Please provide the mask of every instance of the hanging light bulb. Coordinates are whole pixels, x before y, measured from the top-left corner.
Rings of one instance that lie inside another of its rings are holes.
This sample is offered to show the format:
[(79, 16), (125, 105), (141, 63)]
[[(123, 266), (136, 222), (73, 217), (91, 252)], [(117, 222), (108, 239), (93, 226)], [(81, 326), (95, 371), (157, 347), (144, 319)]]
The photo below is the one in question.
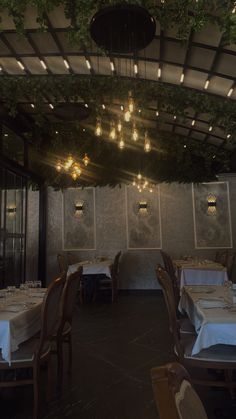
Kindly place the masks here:
[(79, 164), (75, 164), (74, 167), (73, 166), (75, 173), (76, 171), (77, 176), (80, 176), (82, 171), (81, 172), (81, 168)]
[(78, 176), (76, 172), (74, 170), (71, 174), (72, 179), (75, 180), (76, 180)]
[(61, 161), (58, 161), (56, 165), (56, 169), (59, 173), (60, 171), (61, 173), (62, 167)]
[(118, 120), (117, 128), (118, 132), (121, 132), (122, 130), (122, 125), (120, 120)]
[(88, 165), (90, 161), (90, 160), (86, 153), (85, 154), (85, 155), (83, 159), (83, 162), (85, 166), (89, 166)]
[(133, 125), (132, 138), (134, 142), (135, 140), (135, 143), (138, 139), (138, 131), (135, 125), (135, 122)]
[(126, 109), (124, 113), (124, 119), (126, 122), (130, 122), (131, 116), (131, 111), (130, 113), (129, 109)]
[(132, 96), (132, 92), (130, 91), (129, 91), (128, 104), (128, 109), (130, 113), (133, 113), (134, 111), (134, 101)]
[(136, 185), (135, 179), (132, 183), (133, 186), (137, 186)]
[(116, 138), (116, 131), (115, 126), (113, 121), (111, 124), (111, 126), (109, 136), (109, 137), (111, 140), (115, 140)]
[(118, 147), (121, 149), (124, 149), (125, 145), (125, 143), (122, 136), (121, 135), (118, 143)]
[(66, 171), (69, 170), (72, 165), (74, 161), (72, 155), (69, 155), (65, 163), (64, 167)]
[(100, 118), (97, 118), (97, 120), (95, 128), (95, 135), (99, 137), (102, 135), (102, 131), (101, 120)]
[(137, 177), (140, 181), (142, 178), (142, 176), (140, 172), (139, 172), (137, 176)]
[(149, 190), (150, 193), (153, 193), (153, 189), (151, 187)]
[(148, 139), (148, 135), (147, 130), (145, 134), (144, 147), (144, 151), (146, 152), (150, 152), (151, 150), (151, 143), (149, 137)]

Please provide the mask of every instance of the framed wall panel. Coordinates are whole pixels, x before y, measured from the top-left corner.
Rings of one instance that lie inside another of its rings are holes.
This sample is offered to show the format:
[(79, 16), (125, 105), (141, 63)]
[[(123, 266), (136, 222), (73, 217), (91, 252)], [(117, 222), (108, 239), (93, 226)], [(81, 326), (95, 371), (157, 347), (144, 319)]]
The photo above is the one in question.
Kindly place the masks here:
[(62, 230), (63, 238), (63, 250), (96, 250), (95, 215), (95, 193), (94, 188), (68, 188), (63, 193), (63, 226)]
[(126, 187), (126, 206), (127, 228), (127, 245), (128, 249), (160, 249), (162, 246), (161, 225), (160, 206), (160, 190), (158, 185), (157, 187), (153, 188), (153, 193), (151, 193), (147, 190), (144, 190), (140, 193), (137, 188), (131, 187)]
[(209, 249), (214, 248), (232, 248), (232, 234), (230, 209), (229, 188), (228, 182), (210, 182), (208, 183), (204, 183), (197, 185), (192, 185), (193, 212), (194, 224), (194, 228), (195, 248)]

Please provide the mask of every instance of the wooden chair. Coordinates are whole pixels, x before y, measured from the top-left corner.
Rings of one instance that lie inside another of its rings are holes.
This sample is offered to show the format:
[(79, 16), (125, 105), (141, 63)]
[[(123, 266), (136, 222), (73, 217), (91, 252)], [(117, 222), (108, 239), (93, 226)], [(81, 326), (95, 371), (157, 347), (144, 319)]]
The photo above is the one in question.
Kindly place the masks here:
[(232, 276), (233, 267), (235, 259), (235, 254), (234, 252), (230, 252), (227, 250), (223, 251), (217, 251), (216, 253), (215, 260), (218, 264), (219, 263), (225, 267), (226, 267), (227, 271), (228, 279), (231, 280)]
[[(50, 357), (51, 349), (51, 342), (58, 324), (59, 316), (60, 299), (64, 283), (62, 278), (59, 278), (51, 283), (46, 293), (42, 304), (41, 315), (41, 331), (39, 337), (34, 337), (21, 344), (18, 350), (12, 354), (11, 365), (0, 357), (0, 371), (7, 372), (12, 371), (14, 374), (9, 381), (9, 374), (3, 374), (3, 381), (0, 381), (0, 388), (7, 387), (14, 387), (30, 385), (33, 385), (34, 402), (33, 419), (38, 418), (39, 384), (39, 376), (41, 363), (47, 364), (48, 368), (48, 398), (50, 397), (51, 377)], [(19, 372), (24, 369), (28, 369), (32, 371), (32, 377), (20, 379), (20, 375)]]
[(119, 268), (119, 264), (121, 253), (121, 251), (119, 251), (116, 255), (114, 259), (114, 261), (111, 267), (111, 278), (107, 277), (103, 278), (100, 279), (99, 284), (99, 289), (107, 289), (111, 288), (112, 296), (112, 303), (114, 302), (117, 297), (118, 287), (118, 280)]
[(79, 269), (68, 277), (65, 283), (62, 294), (61, 301), (61, 316), (59, 326), (57, 332), (54, 336), (54, 340), (56, 343), (56, 350), (51, 352), (57, 354), (58, 364), (58, 375), (59, 387), (62, 388), (63, 370), (63, 344), (66, 343), (68, 344), (68, 372), (71, 373), (72, 363), (72, 322), (76, 299), (77, 292), (79, 284), (82, 280), (82, 276), (83, 268), (79, 266)]
[(171, 363), (164, 366), (151, 369), (151, 374), (154, 397), (159, 415), (159, 419), (208, 419), (203, 405), (199, 397), (191, 385), (188, 373), (182, 365), (178, 363)]
[(174, 295), (171, 280), (167, 272), (158, 264), (156, 272), (159, 282), (162, 287), (166, 304), (168, 310), (170, 331), (172, 335), (174, 343), (174, 352), (178, 361), (188, 369), (195, 370), (203, 369), (207, 370), (223, 370), (225, 374), (225, 378), (218, 381), (192, 377), (191, 374), (191, 381), (196, 384), (209, 386), (224, 387), (231, 388), (236, 387), (236, 382), (232, 380), (231, 374), (233, 370), (236, 370), (236, 355), (235, 346), (231, 345), (216, 345), (201, 351), (195, 355), (191, 355), (192, 349), (196, 339), (194, 335), (189, 334), (184, 336), (180, 334), (180, 329), (179, 322), (176, 315)]
[(57, 258), (59, 270), (60, 274), (64, 272), (67, 272), (68, 268), (68, 263), (67, 258), (65, 254), (59, 253), (58, 255), (57, 253)]
[(180, 290), (179, 281), (177, 277), (176, 278), (175, 270), (176, 272), (172, 259), (169, 254), (162, 250), (160, 252), (162, 257), (165, 269), (168, 273), (172, 281), (173, 291), (174, 291), (175, 301), (176, 311), (178, 311), (178, 307), (180, 295)]

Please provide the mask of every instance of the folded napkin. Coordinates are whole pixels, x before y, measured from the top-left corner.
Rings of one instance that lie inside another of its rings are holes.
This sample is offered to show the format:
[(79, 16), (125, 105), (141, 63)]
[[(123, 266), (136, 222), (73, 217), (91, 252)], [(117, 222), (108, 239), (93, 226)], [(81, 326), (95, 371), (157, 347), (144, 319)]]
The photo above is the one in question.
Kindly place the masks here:
[(220, 308), (227, 307), (228, 305), (224, 300), (220, 299), (199, 299), (197, 302), (197, 304), (202, 308), (206, 308), (204, 309), (211, 308)]

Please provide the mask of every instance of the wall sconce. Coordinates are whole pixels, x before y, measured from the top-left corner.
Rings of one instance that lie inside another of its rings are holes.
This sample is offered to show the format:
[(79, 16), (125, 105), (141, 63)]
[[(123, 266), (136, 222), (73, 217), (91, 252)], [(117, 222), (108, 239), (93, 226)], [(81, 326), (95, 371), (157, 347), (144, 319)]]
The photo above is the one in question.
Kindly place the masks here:
[(80, 216), (84, 215), (84, 211), (85, 207), (83, 206), (85, 206), (83, 201), (79, 202), (78, 201), (75, 205), (75, 216), (78, 217), (82, 217)]
[(216, 205), (217, 197), (213, 194), (209, 194), (207, 197), (207, 202), (208, 206), (207, 211), (207, 215), (214, 216), (216, 215), (216, 207), (217, 203)]
[(146, 215), (148, 211), (148, 206), (147, 201), (139, 201), (138, 204), (138, 213), (141, 215)]
[(16, 206), (9, 206), (11, 207), (7, 207), (6, 210), (8, 216), (10, 217), (14, 217), (16, 214)]

